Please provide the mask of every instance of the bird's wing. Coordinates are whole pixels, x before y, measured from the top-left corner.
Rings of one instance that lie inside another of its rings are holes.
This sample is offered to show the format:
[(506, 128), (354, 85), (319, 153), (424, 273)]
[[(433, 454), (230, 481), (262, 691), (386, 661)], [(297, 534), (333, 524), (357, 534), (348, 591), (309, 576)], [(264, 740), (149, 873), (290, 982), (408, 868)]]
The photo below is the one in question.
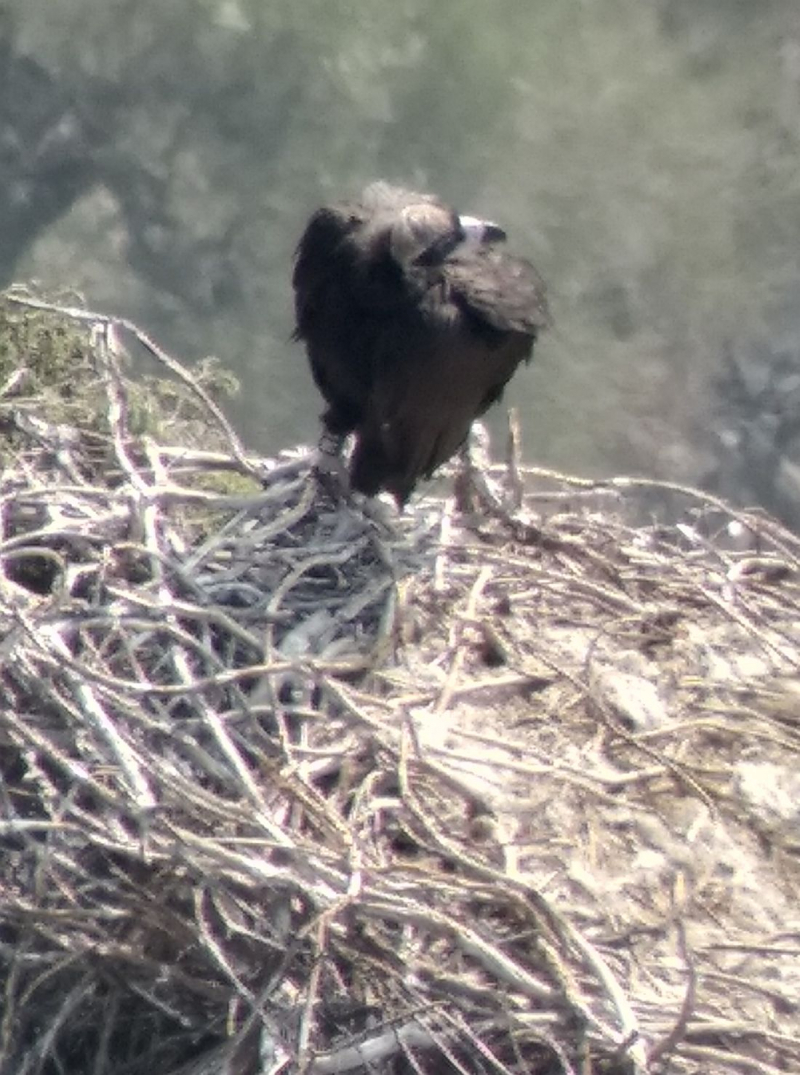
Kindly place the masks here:
[(454, 255), (445, 262), (443, 274), (452, 299), (460, 307), (499, 330), (521, 332), (535, 337), (539, 330), (548, 327), (551, 322), (548, 309), (544, 282), (529, 261), (493, 248), (485, 248), (463, 256)]
[(341, 251), (344, 240), (363, 222), (353, 207), (343, 205), (319, 209), (312, 216), (297, 246), (292, 281), (295, 293), (298, 322), (307, 304), (312, 301), (317, 288), (326, 277), (335, 272), (341, 257)]
[(389, 256), (391, 229), (396, 217), (382, 208), (371, 213), (361, 202), (352, 202), (322, 208), (313, 214), (297, 247), (292, 281), (295, 294), (295, 306), (298, 328), (294, 336), (304, 338), (309, 319), (325, 308), (342, 306), (341, 318), (350, 319), (358, 313), (368, 316), (376, 316), (406, 303), (405, 291), (399, 286), (400, 269)]
[(352, 475), (354, 487), (370, 494), (384, 487), (394, 494), (400, 503), (404, 503), (421, 477), (429, 477), (438, 466), (452, 456), (465, 439), (473, 419), (501, 396), (504, 386), (531, 349), (527, 334), (508, 334), (505, 340), (492, 345), (462, 326), (434, 330), (430, 336), (408, 322), (405, 330), (384, 339), (380, 364), (354, 454)]

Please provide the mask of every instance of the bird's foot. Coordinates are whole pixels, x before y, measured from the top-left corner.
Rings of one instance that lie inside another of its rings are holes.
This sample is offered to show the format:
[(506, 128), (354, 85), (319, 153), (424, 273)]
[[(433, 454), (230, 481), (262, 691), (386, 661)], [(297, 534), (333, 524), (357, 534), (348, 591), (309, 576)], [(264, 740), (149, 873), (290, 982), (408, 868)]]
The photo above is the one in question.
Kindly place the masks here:
[(333, 502), (343, 503), (362, 517), (368, 519), (380, 532), (393, 533), (393, 514), (387, 504), (376, 497), (370, 496), (354, 491), (351, 484), (348, 466), (342, 454), (346, 436), (337, 435), (325, 430), (319, 440), (317, 453), (313, 466), (313, 473), (319, 490), (322, 495)]
[(350, 501), (352, 497), (349, 480), (346, 467), (341, 459), (337, 460), (326, 456), (322, 456), (314, 463), (313, 474), (318, 488), (325, 497), (335, 501)]
[(363, 515), (374, 524), (381, 531), (392, 534), (395, 532), (395, 524), (396, 514), (388, 503), (379, 497), (371, 497), (361, 496), (359, 506)]

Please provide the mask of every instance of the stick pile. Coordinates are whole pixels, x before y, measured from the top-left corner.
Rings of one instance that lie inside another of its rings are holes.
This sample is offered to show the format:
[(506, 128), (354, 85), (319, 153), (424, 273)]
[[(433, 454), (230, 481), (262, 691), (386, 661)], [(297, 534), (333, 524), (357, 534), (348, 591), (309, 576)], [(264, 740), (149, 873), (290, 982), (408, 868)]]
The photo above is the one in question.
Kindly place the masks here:
[[(314, 453), (297, 449), (269, 462), (248, 457), (205, 386), (128, 325), (14, 295), (0, 311), (24, 345), (0, 375), (0, 426), (4, 439), (0, 503), (0, 958), (5, 982), (0, 1015), (1, 1074), (200, 1075), (354, 1071), (596, 1073), (784, 1072), (800, 1067), (800, 693), (800, 541), (773, 521), (686, 489), (627, 479), (591, 484), (522, 465), (513, 428), (506, 463), (492, 465), (478, 447), (456, 475), (454, 494), (420, 497), (405, 514), (343, 498), (313, 473)], [(142, 422), (141, 384), (129, 379), (119, 340), (133, 333), (163, 367), (159, 414)], [(40, 387), (35, 361), (59, 324), (76, 335), (61, 384)]]

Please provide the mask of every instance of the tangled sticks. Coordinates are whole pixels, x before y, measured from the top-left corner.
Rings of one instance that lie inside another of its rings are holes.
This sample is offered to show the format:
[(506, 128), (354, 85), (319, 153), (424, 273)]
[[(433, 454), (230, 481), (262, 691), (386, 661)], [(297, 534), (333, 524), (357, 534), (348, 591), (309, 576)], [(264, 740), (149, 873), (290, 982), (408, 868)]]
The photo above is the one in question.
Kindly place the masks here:
[[(6, 983), (0, 1032), (0, 1072), (181, 1072), (186, 1075), (305, 1070), (322, 1073), (399, 1065), (421, 1070), (657, 1072), (668, 1058), (677, 1073), (791, 1069), (798, 1061), (796, 896), (798, 873), (792, 786), (800, 742), (792, 687), (798, 663), (797, 539), (763, 517), (738, 512), (689, 490), (671, 490), (683, 513), (679, 527), (631, 523), (632, 480), (592, 484), (541, 474), (511, 455), (507, 467), (478, 462), (458, 498), (428, 497), (385, 525), (319, 495), (305, 451), (266, 464), (245, 454), (203, 383), (163, 356), (174, 383), (146, 391), (126, 377), (113, 337), (130, 329), (79, 310), (61, 388), (39, 386), (36, 362), (57, 335), (54, 320), (29, 299), (3, 310), (19, 341), (16, 370), (3, 372), (0, 419), (6, 437), (0, 497), (0, 751), (4, 869), (0, 881), (0, 956)], [(728, 522), (747, 531), (750, 549), (725, 547)]]

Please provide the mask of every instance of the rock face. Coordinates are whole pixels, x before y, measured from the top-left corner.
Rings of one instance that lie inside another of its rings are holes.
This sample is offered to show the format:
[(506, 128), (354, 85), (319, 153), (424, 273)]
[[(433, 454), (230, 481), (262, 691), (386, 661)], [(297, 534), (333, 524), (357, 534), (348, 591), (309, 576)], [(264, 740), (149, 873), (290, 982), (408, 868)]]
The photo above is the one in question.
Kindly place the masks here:
[(796, 340), (800, 326), (793, 317), (791, 323), (776, 328), (776, 342), (765, 340), (749, 341), (726, 349), (720, 371), (714, 383), (718, 404), (711, 426), (713, 462), (702, 477), (703, 485), (741, 504), (760, 504), (797, 532), (800, 527), (800, 423), (797, 416), (800, 399), (800, 361)]
[(499, 399), (519, 363), (530, 358), (537, 333), (548, 324), (544, 285), (531, 264), (504, 251), (505, 234), (496, 225), (460, 215), (434, 197), (375, 182), (357, 200), (319, 209), (311, 218), (298, 246), (294, 275), (297, 325), (295, 335), (306, 343), (314, 378), (328, 405), (322, 419), (327, 431), (338, 438), (354, 432), (356, 440), (350, 471), (353, 488), (370, 495), (386, 489), (404, 504), (420, 478), (427, 477), (463, 444), (473, 420)]
[(3, 237), (0, 259), (0, 279), (6, 280), (12, 272), (17, 259), (36, 236), (68, 209), (92, 182), (94, 167), (90, 160), (83, 124), (61, 86), (46, 69), (30, 57), (18, 55), (0, 23), (0, 233)]

